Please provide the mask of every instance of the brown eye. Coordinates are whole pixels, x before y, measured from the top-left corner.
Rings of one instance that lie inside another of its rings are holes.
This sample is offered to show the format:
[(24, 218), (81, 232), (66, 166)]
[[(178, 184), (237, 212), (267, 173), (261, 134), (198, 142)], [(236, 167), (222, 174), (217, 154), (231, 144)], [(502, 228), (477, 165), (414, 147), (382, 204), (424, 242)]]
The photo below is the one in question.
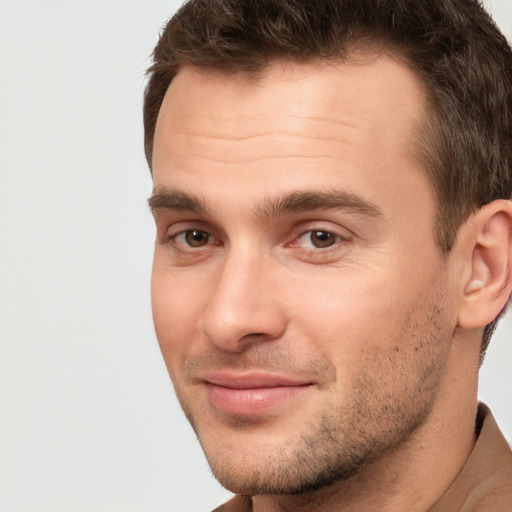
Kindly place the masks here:
[(339, 240), (339, 236), (327, 231), (316, 231), (316, 230), (309, 233), (310, 242), (313, 247), (320, 248), (324, 248), (329, 247), (335, 244)]
[(311, 249), (325, 249), (346, 240), (344, 237), (334, 232), (326, 230), (313, 229), (304, 233), (297, 239), (296, 246)]
[(187, 245), (191, 247), (201, 247), (206, 245), (209, 241), (209, 234), (203, 231), (195, 230), (189, 230), (184, 233), (184, 239)]

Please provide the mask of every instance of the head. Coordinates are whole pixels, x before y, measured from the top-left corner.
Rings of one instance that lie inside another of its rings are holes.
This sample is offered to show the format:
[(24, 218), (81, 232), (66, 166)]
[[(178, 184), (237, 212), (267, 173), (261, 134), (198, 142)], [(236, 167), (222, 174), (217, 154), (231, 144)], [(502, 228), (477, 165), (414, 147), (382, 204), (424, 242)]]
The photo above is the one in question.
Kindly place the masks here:
[[(155, 178), (155, 193), (150, 203), (158, 223), (153, 280), (153, 304), (157, 334), (182, 406), (194, 427), (215, 472), (226, 486), (237, 492), (302, 492), (352, 475), (410, 437), (423, 424), (447, 386), (443, 377), (451, 371), (449, 357), (458, 323), (461, 274), (468, 280), (466, 290), (486, 277), (464, 275), (459, 263), (479, 219), (474, 212), (498, 212), (497, 201), (510, 199), (512, 187), (512, 55), (506, 41), (477, 1), (261, 0), (188, 1), (168, 23), (155, 50), (144, 106), (146, 156)], [(510, 287), (507, 283), (483, 334), (483, 351)], [(495, 214), (492, 236), (506, 236), (510, 226)], [(231, 470), (245, 465), (248, 472), (242, 476)], [(480, 250), (481, 261), (491, 260)]]
[[(299, 0), (229, 1), (214, 2), (187, 1), (168, 23), (154, 52), (154, 63), (149, 70), (150, 77), (145, 96), (144, 119), (146, 157), (151, 168), (156, 120), (167, 89), (179, 69), (188, 66), (207, 71), (216, 71), (255, 79), (277, 60), (296, 62), (347, 60), (360, 48), (387, 54), (404, 63), (417, 75), (426, 94), (426, 112), (416, 128), (415, 155), (433, 186), (438, 206), (435, 229), (438, 243), (442, 251), (449, 252), (453, 245), (458, 229), (471, 212), (496, 199), (510, 199), (512, 188), (512, 61), (512, 53), (505, 39), (477, 0), (434, 0), (430, 2), (323, 0), (313, 3)], [(482, 342), (483, 356), (498, 319), (486, 327)]]

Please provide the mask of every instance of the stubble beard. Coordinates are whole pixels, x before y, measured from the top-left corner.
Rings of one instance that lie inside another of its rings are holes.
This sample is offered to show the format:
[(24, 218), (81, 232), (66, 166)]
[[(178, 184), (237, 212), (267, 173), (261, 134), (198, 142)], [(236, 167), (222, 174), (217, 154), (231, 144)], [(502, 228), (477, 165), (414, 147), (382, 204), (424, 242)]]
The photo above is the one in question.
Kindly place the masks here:
[[(384, 454), (402, 445), (429, 415), (437, 398), (445, 365), (446, 353), (452, 333), (441, 317), (443, 311), (438, 305), (422, 306), (423, 317), (418, 321), (417, 311), (411, 311), (401, 332), (395, 338), (395, 348), (390, 348), (386, 356), (380, 351), (366, 359), (348, 387), (350, 391), (341, 398), (328, 391), (322, 414), (305, 424), (299, 436), (292, 432), (290, 442), (259, 451), (257, 461), (250, 460), (241, 450), (220, 452), (207, 441), (208, 436), (202, 433), (203, 425), (198, 421), (187, 401), (177, 389), (177, 394), (183, 409), (198, 437), (214, 476), (226, 488), (234, 493), (248, 495), (301, 495), (324, 489), (338, 482), (349, 480), (360, 473)], [(256, 428), (249, 420), (240, 419), (233, 422), (233, 429)]]

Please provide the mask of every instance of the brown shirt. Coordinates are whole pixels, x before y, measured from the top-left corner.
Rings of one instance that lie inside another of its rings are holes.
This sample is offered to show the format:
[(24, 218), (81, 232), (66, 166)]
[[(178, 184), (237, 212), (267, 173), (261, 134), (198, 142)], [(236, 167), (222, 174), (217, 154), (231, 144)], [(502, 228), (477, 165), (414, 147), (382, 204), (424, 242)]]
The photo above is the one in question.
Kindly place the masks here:
[[(474, 448), (468, 460), (456, 479), (445, 493), (428, 512), (512, 512), (512, 450), (501, 433), (489, 409), (484, 405), (480, 403), (476, 425), (476, 429), (479, 434)], [(229, 501), (212, 512), (252, 512), (251, 497), (236, 496)]]

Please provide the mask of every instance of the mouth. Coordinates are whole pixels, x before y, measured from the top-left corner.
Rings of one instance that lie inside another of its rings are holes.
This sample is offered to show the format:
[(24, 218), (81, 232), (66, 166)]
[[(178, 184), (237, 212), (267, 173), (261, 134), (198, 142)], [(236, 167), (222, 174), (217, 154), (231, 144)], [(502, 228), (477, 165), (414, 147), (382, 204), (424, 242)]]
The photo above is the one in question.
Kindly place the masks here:
[(227, 372), (217, 372), (205, 375), (203, 381), (206, 388), (211, 405), (216, 409), (226, 414), (249, 417), (262, 415), (268, 413), (281, 406), (292, 403), (300, 396), (309, 391), (315, 386), (314, 382), (290, 378), (279, 375), (263, 373), (252, 373), (238, 374)]

